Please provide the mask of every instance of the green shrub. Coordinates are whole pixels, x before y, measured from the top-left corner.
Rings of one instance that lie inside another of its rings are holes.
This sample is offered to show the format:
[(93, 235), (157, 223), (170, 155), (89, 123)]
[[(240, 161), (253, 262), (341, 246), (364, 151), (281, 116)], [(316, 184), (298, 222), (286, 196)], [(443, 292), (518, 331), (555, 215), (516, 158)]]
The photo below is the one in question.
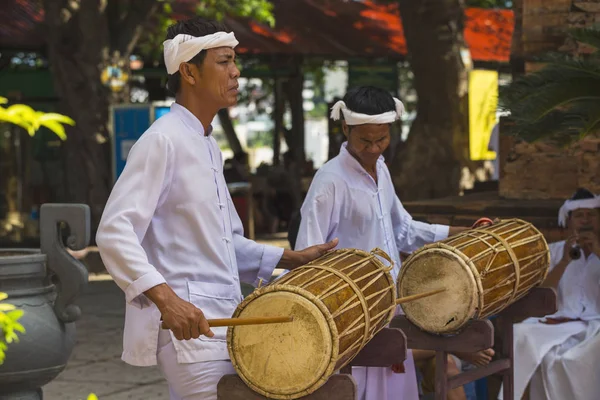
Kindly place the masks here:
[(17, 321), (22, 317), (24, 312), (21, 310), (16, 309), (14, 305), (1, 302), (8, 297), (6, 293), (0, 292), (0, 333), (1, 331), (0, 340), (0, 365), (4, 362), (7, 345), (13, 342), (18, 342), (18, 337), (16, 332), (25, 333), (24, 327)]

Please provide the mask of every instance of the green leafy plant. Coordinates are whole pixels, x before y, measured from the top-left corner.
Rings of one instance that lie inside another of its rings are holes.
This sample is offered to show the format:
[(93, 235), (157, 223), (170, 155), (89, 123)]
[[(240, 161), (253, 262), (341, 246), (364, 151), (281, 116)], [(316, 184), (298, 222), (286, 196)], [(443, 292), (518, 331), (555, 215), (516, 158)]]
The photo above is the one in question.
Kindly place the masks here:
[(596, 50), (600, 48), (600, 30), (597, 26), (570, 30), (569, 34), (572, 39), (592, 49), (591, 54), (577, 55), (549, 54), (539, 60), (544, 63), (542, 68), (519, 78), (500, 91), (500, 108), (510, 113), (509, 133), (529, 142), (545, 139), (549, 139), (562, 144), (568, 144), (598, 131), (600, 127), (600, 57)]
[[(29, 106), (22, 104), (15, 104), (5, 108), (0, 105), (0, 122), (8, 122), (19, 126), (27, 130), (30, 136), (34, 136), (37, 130), (42, 126), (47, 128), (57, 135), (62, 140), (66, 140), (66, 135), (63, 123), (71, 126), (75, 125), (75, 121), (69, 117), (56, 113), (47, 113), (35, 110)], [(5, 104), (9, 102), (5, 97), (0, 97), (0, 104)]]
[(220, 20), (227, 15), (236, 15), (242, 17), (250, 18), (260, 22), (264, 22), (273, 27), (275, 22), (272, 12), (273, 8), (273, 4), (266, 0), (225, 1), (221, 0), (206, 0), (199, 3), (196, 9), (197, 14), (209, 18)]
[(6, 293), (0, 292), (0, 333), (1, 331), (0, 340), (0, 365), (5, 361), (5, 353), (10, 343), (17, 342), (19, 340), (16, 332), (25, 333), (25, 329), (18, 321), (23, 315), (23, 311), (18, 309), (13, 305), (1, 302), (8, 297)]
[[(204, 17), (221, 21), (226, 15), (248, 18), (258, 22), (267, 24), (272, 28), (275, 23), (273, 12), (273, 4), (268, 0), (229, 0), (225, 1), (221, 0), (209, 0), (200, 2), (193, 10), (195, 14)], [(143, 56), (151, 60), (157, 61), (162, 58), (162, 43), (167, 28), (177, 22), (173, 16), (174, 12), (173, 7), (174, 0), (161, 0), (161, 7), (160, 12), (154, 15), (148, 23), (153, 29), (147, 30), (140, 40), (137, 47)]]

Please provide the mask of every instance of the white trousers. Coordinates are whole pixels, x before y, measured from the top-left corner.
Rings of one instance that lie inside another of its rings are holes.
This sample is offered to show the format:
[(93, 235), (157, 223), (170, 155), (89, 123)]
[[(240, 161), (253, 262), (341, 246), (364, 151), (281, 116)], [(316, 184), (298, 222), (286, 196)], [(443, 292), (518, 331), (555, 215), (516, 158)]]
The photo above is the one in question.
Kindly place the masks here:
[(356, 381), (357, 385), (357, 400), (418, 400), (419, 398), (415, 366), (411, 350), (408, 350), (406, 359), (404, 362), (405, 372), (398, 374), (393, 372), (391, 368), (373, 367), (352, 367), (352, 375)]
[(157, 354), (159, 369), (169, 384), (170, 400), (217, 400), (217, 385), (222, 376), (236, 373), (230, 361), (226, 360), (222, 361), (213, 361), (183, 364), (178, 363), (177, 356), (169, 331), (164, 330), (159, 333), (158, 353)]

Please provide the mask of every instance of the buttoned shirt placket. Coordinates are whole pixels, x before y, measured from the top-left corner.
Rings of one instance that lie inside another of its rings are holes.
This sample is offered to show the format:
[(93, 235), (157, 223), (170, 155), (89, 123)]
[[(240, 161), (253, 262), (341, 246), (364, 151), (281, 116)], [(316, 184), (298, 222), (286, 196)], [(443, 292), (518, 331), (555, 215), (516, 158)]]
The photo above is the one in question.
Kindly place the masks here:
[(220, 170), (216, 161), (218, 158), (215, 153), (216, 152), (213, 146), (213, 141), (210, 135), (205, 135), (206, 145), (210, 156), (211, 168), (217, 192), (217, 198), (218, 202), (217, 205), (221, 212), (221, 219), (223, 230), (222, 240), (225, 242), (225, 246), (229, 257), (229, 264), (233, 278), (239, 283), (238, 273), (235, 269), (234, 260), (232, 254), (234, 250), (233, 247), (232, 239), (228, 233), (228, 228), (231, 224), (227, 222), (228, 210), (226, 188), (222, 188), (222, 181), (219, 176)]
[[(377, 198), (379, 208), (379, 212), (377, 216), (379, 223), (384, 234), (385, 242), (385, 249), (382, 249), (388, 254), (393, 254), (390, 244), (391, 239), (388, 227), (386, 223), (386, 217), (390, 215), (385, 213), (382, 184), (380, 179), (376, 182), (374, 178), (370, 174), (363, 170), (363, 175), (368, 179), (371, 187), (375, 187), (376, 189), (372, 196)], [(382, 175), (381, 167), (378, 163), (377, 168), (377, 175), (378, 177)]]

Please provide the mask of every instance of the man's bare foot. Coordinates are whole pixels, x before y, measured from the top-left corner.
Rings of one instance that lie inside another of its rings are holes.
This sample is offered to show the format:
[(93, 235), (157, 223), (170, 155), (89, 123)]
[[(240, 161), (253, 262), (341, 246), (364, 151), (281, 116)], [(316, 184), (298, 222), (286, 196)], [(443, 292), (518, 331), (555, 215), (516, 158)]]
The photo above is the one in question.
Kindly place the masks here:
[(460, 359), (468, 362), (476, 366), (481, 367), (486, 365), (490, 363), (492, 358), (495, 353), (492, 348), (481, 351), (475, 352), (457, 352), (453, 354)]
[(399, 364), (393, 364), (391, 368), (393, 372), (398, 374), (399, 373), (405, 373), (405, 368), (403, 363)]

